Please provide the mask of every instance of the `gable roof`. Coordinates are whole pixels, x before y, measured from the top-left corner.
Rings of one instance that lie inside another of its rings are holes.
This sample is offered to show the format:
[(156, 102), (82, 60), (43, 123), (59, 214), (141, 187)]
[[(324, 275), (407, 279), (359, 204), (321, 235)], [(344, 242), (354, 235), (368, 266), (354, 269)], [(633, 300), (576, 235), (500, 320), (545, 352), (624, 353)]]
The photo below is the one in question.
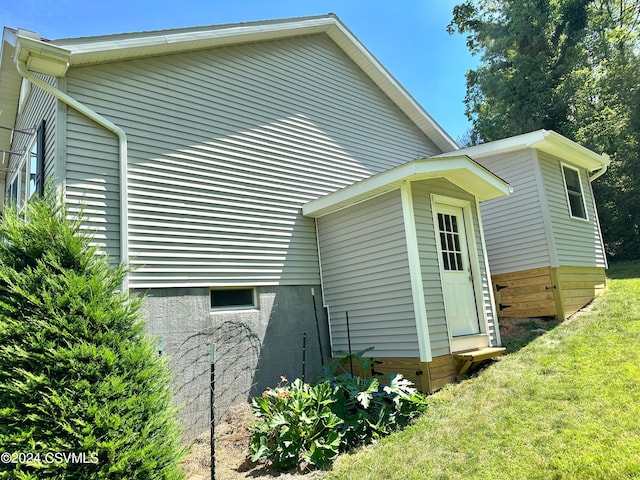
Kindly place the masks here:
[(590, 172), (606, 168), (611, 162), (607, 154), (598, 154), (563, 136), (553, 131), (541, 129), (536, 131), (512, 137), (437, 155), (437, 157), (444, 157), (466, 155), (474, 159), (480, 159), (501, 154), (518, 151), (530, 148), (551, 154), (577, 166), (584, 168)]
[[(17, 108), (21, 79), (13, 62), (14, 55), (28, 56), (34, 61), (30, 64), (35, 71), (36, 59), (40, 54), (66, 56), (66, 67), (95, 64), (233, 45), (310, 35), (325, 34), (391, 99), (416, 126), (444, 152), (458, 148), (455, 142), (413, 98), (333, 13), (318, 16), (154, 31), (57, 40), (53, 41), (42, 40), (36, 33), (5, 28), (0, 53), (0, 110), (6, 114), (0, 117), (0, 125), (12, 126)], [(64, 59), (57, 58), (56, 68), (49, 73), (44, 66), (40, 67), (40, 73), (63, 76), (65, 72), (60, 70), (60, 61), (64, 69)], [(0, 131), (0, 149), (8, 149), (10, 136)]]
[(448, 180), (474, 195), (478, 201), (484, 201), (508, 195), (510, 191), (509, 185), (490, 171), (463, 154), (444, 158), (438, 157), (432, 157), (414, 160), (372, 176), (307, 203), (303, 205), (303, 215), (311, 217), (318, 217), (328, 214), (399, 188), (405, 182), (439, 178)]

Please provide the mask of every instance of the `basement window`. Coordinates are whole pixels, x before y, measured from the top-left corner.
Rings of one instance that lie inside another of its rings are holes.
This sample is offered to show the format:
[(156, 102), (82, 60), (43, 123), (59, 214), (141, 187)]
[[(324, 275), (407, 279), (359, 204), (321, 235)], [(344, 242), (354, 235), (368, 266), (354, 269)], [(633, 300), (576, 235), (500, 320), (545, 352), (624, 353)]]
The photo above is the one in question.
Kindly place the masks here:
[(246, 288), (212, 288), (210, 291), (210, 302), (212, 311), (239, 310), (253, 309), (257, 308), (256, 293), (255, 288), (250, 287)]
[(570, 213), (571, 217), (587, 220), (587, 217), (585, 203), (580, 178), (579, 171), (566, 165), (562, 165), (562, 167), (565, 184)]

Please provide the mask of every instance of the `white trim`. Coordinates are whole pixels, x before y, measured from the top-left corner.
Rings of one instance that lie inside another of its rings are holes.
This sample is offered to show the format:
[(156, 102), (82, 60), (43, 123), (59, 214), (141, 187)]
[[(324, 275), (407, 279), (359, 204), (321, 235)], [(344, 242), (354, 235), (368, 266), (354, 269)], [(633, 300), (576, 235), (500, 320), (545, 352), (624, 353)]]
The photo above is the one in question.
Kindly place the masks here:
[(316, 238), (316, 244), (318, 260), (319, 275), (320, 281), (320, 294), (322, 305), (326, 312), (327, 317), (327, 321), (329, 332), (329, 343), (331, 355), (333, 355), (334, 351), (333, 344), (333, 339), (331, 327), (331, 318), (330, 309), (329, 305), (325, 301), (324, 290), (324, 278), (322, 264), (320, 244), (318, 222), (317, 217), (314, 221), (314, 225)]
[[(441, 151), (455, 150), (459, 147), (449, 135), (423, 108), (349, 30), (335, 14), (264, 21), (260, 21), (133, 33), (56, 40), (48, 43), (40, 42), (35, 38), (31, 41), (41, 43), (43, 51), (48, 52), (47, 47), (62, 46), (70, 52), (69, 62), (56, 64), (58, 76), (63, 76), (65, 67), (71, 65), (87, 65), (182, 52), (310, 35), (325, 34), (374, 82)], [(56, 53), (55, 47), (51, 52)]]
[(400, 188), (405, 234), (409, 264), (409, 268), (416, 325), (421, 362), (428, 362), (432, 361), (432, 356), (428, 326), (428, 322), (422, 277), (415, 219), (415, 215), (410, 181), (404, 181)]
[[(461, 208), (463, 215), (466, 240), (469, 257), (475, 301), (476, 311), (481, 334), (473, 336), (488, 336), (489, 327), (487, 318), (482, 301), (484, 292), (482, 284), (481, 272), (474, 232), (473, 219), (471, 212), (471, 202), (467, 200), (435, 194), (431, 193), (431, 202), (434, 230), (434, 234), (437, 250), (438, 263), (440, 278), (443, 278), (442, 254), (439, 242), (437, 228), (438, 223), (437, 218), (437, 204), (453, 206)], [(443, 292), (442, 293), (448, 333), (450, 353), (454, 353), (454, 349), (455, 339), (452, 335)]]
[(430, 158), (414, 160), (372, 176), (317, 199), (311, 201), (303, 205), (303, 215), (311, 217), (319, 217), (390, 191), (397, 189), (406, 181), (411, 181), (438, 178), (445, 178), (475, 196), (478, 201), (482, 201), (508, 195), (510, 191), (509, 185), (486, 169), (467, 157), (461, 156), (452, 158)]
[[(579, 169), (575, 167), (564, 162), (560, 162), (561, 174), (565, 191), (565, 195), (567, 203), (568, 211), (570, 218), (582, 221), (590, 222), (589, 220), (589, 216), (586, 204), (584, 190), (582, 184), (582, 180)], [(571, 209), (571, 203), (568, 190), (567, 181), (564, 168), (575, 171), (578, 177), (578, 185), (580, 189), (580, 195), (582, 207), (585, 217), (574, 216)]]
[(505, 153), (518, 151), (529, 148), (537, 149), (555, 156), (569, 160), (577, 166), (584, 168), (591, 172), (596, 171), (608, 166), (612, 162), (607, 154), (598, 154), (563, 136), (553, 131), (547, 130), (536, 131), (459, 150), (442, 154), (440, 157), (467, 155), (472, 158), (481, 158)]
[(549, 263), (551, 267), (555, 267), (559, 266), (559, 262), (556, 250), (553, 227), (550, 216), (547, 212), (549, 212), (549, 204), (546, 191), (546, 186), (541, 166), (542, 160), (535, 149), (531, 153), (531, 159), (535, 178), (536, 176), (536, 186), (538, 193), (537, 197), (539, 198), (541, 211), (543, 212), (543, 223), (545, 231), (545, 240), (547, 245), (547, 249), (549, 257)]
[(452, 338), (452, 343), (450, 347), (452, 353), (458, 352), (466, 350), (470, 350), (476, 348), (481, 348), (490, 346), (490, 335), (487, 333), (481, 333), (481, 334), (456, 337)]
[[(484, 234), (484, 230), (479, 202), (475, 203), (477, 216), (479, 227), (479, 232), (484, 266), (487, 277), (487, 288), (489, 296), (490, 308), (494, 324), (496, 344), (496, 346), (502, 346), (499, 328), (499, 322), (497, 312), (495, 306), (496, 305), (493, 290), (493, 286), (490, 269), (485, 238)], [(492, 346), (489, 331), (488, 319), (486, 319), (487, 325), (487, 329), (486, 331), (489, 336), (489, 346)]]

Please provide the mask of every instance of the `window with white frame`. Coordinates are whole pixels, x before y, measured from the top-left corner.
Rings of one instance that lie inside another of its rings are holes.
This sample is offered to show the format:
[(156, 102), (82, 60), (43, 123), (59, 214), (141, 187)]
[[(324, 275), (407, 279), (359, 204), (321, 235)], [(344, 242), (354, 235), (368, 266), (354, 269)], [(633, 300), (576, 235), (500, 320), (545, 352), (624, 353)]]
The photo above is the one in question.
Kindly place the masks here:
[(562, 165), (565, 186), (570, 213), (571, 217), (583, 219), (587, 220), (587, 215), (583, 191), (582, 188), (579, 170), (566, 165)]
[(9, 180), (6, 195), (7, 200), (16, 203), (18, 208), (22, 208), (35, 194), (43, 195), (44, 191), (44, 146), (45, 124), (43, 120), (37, 129), (35, 138), (31, 140), (26, 151)]
[(257, 309), (257, 304), (256, 289), (252, 287), (226, 288), (210, 288), (210, 303), (212, 311), (236, 310)]

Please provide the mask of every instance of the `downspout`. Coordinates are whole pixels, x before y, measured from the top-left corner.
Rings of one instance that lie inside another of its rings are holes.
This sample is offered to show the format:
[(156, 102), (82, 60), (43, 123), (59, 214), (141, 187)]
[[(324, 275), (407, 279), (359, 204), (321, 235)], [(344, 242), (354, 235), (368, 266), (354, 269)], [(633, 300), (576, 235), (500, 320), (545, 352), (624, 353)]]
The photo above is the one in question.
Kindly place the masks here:
[[(80, 102), (34, 75), (27, 70), (26, 62), (16, 57), (15, 61), (17, 69), (21, 76), (62, 102), (113, 133), (117, 136), (119, 147), (119, 179), (120, 197), (119, 201), (120, 213), (120, 261), (127, 269), (129, 265), (128, 240), (128, 201), (127, 168), (128, 161), (127, 138), (124, 130)], [(127, 271), (122, 283), (122, 291), (126, 293), (129, 288), (129, 275)]]
[[(610, 162), (609, 161), (605, 163), (604, 163), (602, 168), (596, 171), (593, 175), (589, 176), (589, 181), (592, 182), (606, 173)], [(605, 159), (609, 160), (608, 155)]]

